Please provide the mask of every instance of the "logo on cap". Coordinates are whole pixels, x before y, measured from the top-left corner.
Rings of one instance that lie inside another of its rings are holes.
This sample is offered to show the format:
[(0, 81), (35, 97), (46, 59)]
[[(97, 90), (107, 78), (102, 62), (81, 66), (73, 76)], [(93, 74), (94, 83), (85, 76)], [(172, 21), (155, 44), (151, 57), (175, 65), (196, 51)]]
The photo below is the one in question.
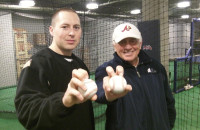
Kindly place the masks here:
[(127, 31), (128, 31), (132, 28), (130, 26), (126, 25), (122, 31), (122, 32)]

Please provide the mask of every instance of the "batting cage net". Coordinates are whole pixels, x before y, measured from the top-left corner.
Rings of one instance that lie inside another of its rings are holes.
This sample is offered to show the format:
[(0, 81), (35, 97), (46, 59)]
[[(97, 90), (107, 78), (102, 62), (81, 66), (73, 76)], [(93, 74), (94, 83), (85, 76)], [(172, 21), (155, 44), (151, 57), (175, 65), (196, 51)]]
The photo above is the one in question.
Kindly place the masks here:
[[(72, 52), (76, 55), (81, 58), (90, 70), (90, 78), (95, 79), (95, 71), (97, 67), (113, 58), (114, 49), (112, 43), (112, 34), (115, 27), (121, 23), (128, 22), (137, 26), (141, 32), (143, 40), (142, 49), (148, 54), (153, 57), (164, 65), (168, 73), (169, 83), (175, 98), (177, 115), (174, 130), (195, 129), (200, 129), (200, 84), (200, 0), (192, 0), (184, 1), (187, 7), (180, 7), (179, 0), (35, 0), (35, 6), (31, 7), (24, 7), (19, 5), (19, 0), (0, 0), (0, 66), (1, 64), (0, 73), (0, 129), (23, 129), (15, 115), (14, 97), (16, 93), (16, 89), (21, 70), (26, 62), (33, 55), (40, 50), (47, 47), (51, 44), (52, 38), (49, 32), (49, 27), (51, 23), (51, 17), (54, 11), (60, 8), (67, 7), (73, 8), (80, 15), (82, 30), (82, 35), (80, 45)], [(97, 130), (105, 129), (105, 115), (106, 105), (104, 105), (93, 102), (93, 106), (95, 115), (95, 126)], [(98, 8), (94, 9), (89, 9), (85, 6), (90, 2), (94, 2), (98, 3)]]

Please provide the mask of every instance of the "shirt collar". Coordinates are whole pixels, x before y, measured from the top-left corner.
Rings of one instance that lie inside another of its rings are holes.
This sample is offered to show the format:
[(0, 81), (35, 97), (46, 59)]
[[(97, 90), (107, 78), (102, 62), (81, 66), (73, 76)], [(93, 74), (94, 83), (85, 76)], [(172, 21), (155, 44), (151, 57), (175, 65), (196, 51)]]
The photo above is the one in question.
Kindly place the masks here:
[[(148, 63), (152, 61), (152, 59), (142, 50), (141, 49), (138, 55), (138, 56), (140, 60), (139, 61), (139, 65), (142, 64)], [(119, 63), (119, 65), (125, 66), (124, 65), (128, 67), (132, 66), (130, 63), (120, 58), (116, 52), (112, 55), (114, 55), (114, 59)]]

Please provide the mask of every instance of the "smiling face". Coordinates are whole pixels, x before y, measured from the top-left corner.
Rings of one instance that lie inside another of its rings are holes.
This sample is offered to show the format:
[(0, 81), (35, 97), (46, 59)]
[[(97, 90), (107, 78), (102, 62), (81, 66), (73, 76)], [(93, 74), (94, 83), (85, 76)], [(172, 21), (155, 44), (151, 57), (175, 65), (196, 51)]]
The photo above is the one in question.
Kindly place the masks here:
[(134, 66), (136, 66), (138, 63), (138, 55), (140, 51), (142, 45), (142, 41), (141, 43), (138, 39), (132, 38), (126, 38), (122, 40), (119, 43), (115, 43), (114, 46), (115, 50), (119, 57), (120, 57), (124, 60), (128, 62)]
[(52, 23), (52, 24), (49, 29), (50, 33), (53, 37), (53, 40), (51, 45), (50, 48), (57, 53), (62, 55), (71, 56), (72, 52), (72, 50), (76, 48), (80, 41), (81, 35), (81, 29), (80, 20), (78, 16), (75, 12), (69, 11), (64, 11), (66, 10), (62, 11), (61, 11), (53, 18)]

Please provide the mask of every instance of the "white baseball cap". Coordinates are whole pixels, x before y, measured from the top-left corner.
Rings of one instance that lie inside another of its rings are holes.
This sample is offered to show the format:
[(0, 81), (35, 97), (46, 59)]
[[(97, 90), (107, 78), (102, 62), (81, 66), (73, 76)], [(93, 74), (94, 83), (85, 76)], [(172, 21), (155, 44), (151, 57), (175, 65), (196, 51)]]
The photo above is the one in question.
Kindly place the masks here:
[(122, 40), (126, 38), (135, 38), (140, 40), (138, 41), (142, 41), (142, 37), (140, 32), (137, 27), (132, 24), (128, 23), (125, 23), (118, 25), (114, 30), (112, 38), (113, 42), (114, 43), (118, 43)]

